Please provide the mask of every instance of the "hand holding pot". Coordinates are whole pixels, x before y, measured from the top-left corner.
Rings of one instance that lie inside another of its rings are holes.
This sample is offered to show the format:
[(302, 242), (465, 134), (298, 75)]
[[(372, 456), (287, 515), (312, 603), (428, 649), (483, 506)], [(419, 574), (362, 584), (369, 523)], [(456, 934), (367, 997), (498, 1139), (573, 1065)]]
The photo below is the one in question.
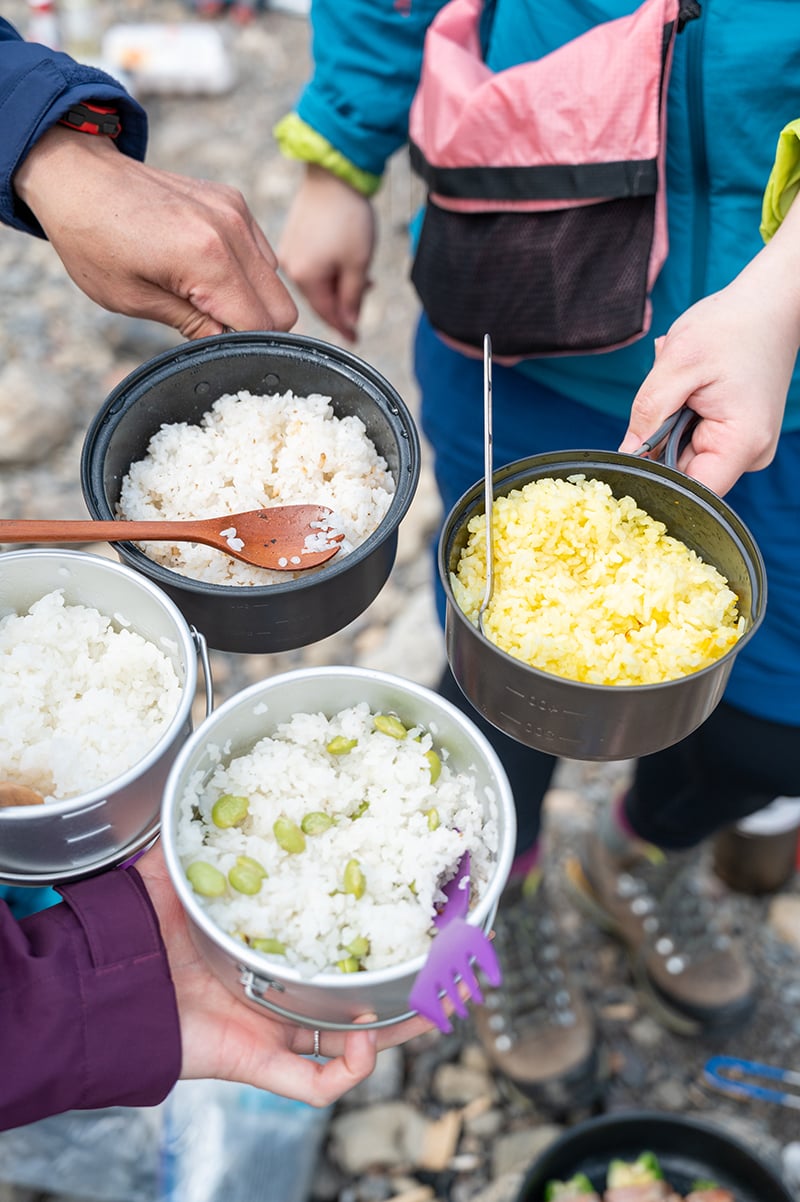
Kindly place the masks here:
[(242, 1082), (318, 1106), (327, 1106), (374, 1071), (377, 1050), (403, 1042), (432, 1028), (427, 1020), (417, 1018), (377, 1031), (323, 1031), (319, 1037), (319, 1053), (328, 1060), (308, 1059), (315, 1050), (315, 1032), (254, 1011), (234, 998), (210, 971), (190, 938), (184, 911), (174, 891), (158, 844), (135, 864), (158, 915), (176, 993), (182, 1036), (182, 1078), (214, 1078)]
[(772, 240), (725, 289), (704, 298), (688, 309), (656, 343), (656, 362), (634, 398), (629, 427), (619, 450), (632, 452), (668, 417), (685, 404), (701, 417), (677, 464), (682, 470), (723, 496), (744, 472), (760, 470), (772, 461), (777, 446), (788, 389), (800, 340), (800, 293), (797, 282), (800, 271), (800, 206), (794, 205)]
[(157, 170), (119, 152), (108, 138), (77, 135), (63, 128), (52, 128), (37, 143), (14, 176), (16, 194), (32, 210), (74, 281), (90, 298), (108, 310), (170, 324), (188, 339), (219, 334), (223, 328), (288, 330), (297, 319), (296, 306), (277, 273), (277, 258), (241, 194), (232, 187)]

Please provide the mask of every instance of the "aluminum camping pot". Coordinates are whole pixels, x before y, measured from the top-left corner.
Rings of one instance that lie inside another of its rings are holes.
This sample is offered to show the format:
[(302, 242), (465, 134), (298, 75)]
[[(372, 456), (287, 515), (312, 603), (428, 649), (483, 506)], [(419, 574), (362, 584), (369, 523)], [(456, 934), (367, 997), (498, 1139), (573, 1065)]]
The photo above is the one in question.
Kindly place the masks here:
[[(231, 992), (254, 1009), (318, 1029), (351, 1029), (357, 1017), (372, 1012), (375, 1027), (391, 1025), (411, 1016), (408, 997), (425, 956), (380, 969), (353, 973), (321, 972), (309, 977), (276, 956), (264, 956), (226, 931), (213, 920), (188, 881), (181, 859), (181, 823), (203, 783), (210, 778), (221, 759), (246, 754), (259, 740), (298, 713), (322, 713), (331, 716), (348, 707), (366, 702), (373, 711), (396, 714), (407, 727), (420, 723), (432, 732), (456, 771), (472, 771), (488, 817), (497, 831), (490, 873), (467, 919), (489, 932), (512, 863), (516, 837), (516, 817), (510, 785), (499, 759), (482, 732), (456, 707), (421, 685), (364, 667), (330, 666), (289, 671), (254, 684), (225, 701), (194, 733), (175, 760), (164, 791), (161, 840), (171, 880), (189, 920), (190, 933), (214, 973)], [(296, 899), (287, 896), (287, 908), (296, 905)]]
[(667, 531), (720, 571), (736, 594), (747, 628), (735, 645), (714, 663), (690, 675), (657, 684), (625, 686), (596, 685), (571, 680), (536, 669), (498, 648), (468, 619), (455, 601), (450, 578), (467, 543), (469, 519), (485, 512), (483, 479), (475, 484), (459, 500), (446, 518), (439, 543), (438, 567), (446, 595), (446, 650), (451, 669), (465, 696), (490, 723), (523, 744), (558, 757), (599, 761), (624, 760), (651, 754), (675, 744), (702, 724), (721, 700), (736, 655), (754, 635), (764, 616), (766, 601), (766, 573), (761, 553), (746, 526), (727, 504), (706, 487), (665, 464), (615, 452), (582, 450), (536, 455), (508, 464), (493, 473), (494, 497), (503, 496), (535, 479), (568, 477), (578, 473), (607, 482), (616, 497), (630, 496), (646, 513), (665, 524)]
[(194, 580), (156, 563), (130, 542), (114, 543), (120, 559), (159, 585), (177, 604), (188, 621), (202, 631), (212, 649), (232, 652), (275, 653), (305, 646), (338, 632), (367, 608), (386, 582), (396, 555), (398, 526), (413, 500), (420, 471), (419, 439), (412, 416), (397, 392), (375, 369), (345, 350), (307, 336), (266, 332), (233, 333), (197, 340), (161, 354), (134, 371), (114, 389), (88, 428), (82, 451), (81, 476), (84, 499), (93, 518), (114, 519), (123, 481), (133, 463), (143, 458), (153, 435), (166, 423), (198, 424), (219, 397), (245, 390), (257, 396), (292, 392), (297, 396), (326, 395), (337, 417), (355, 415), (363, 421), (367, 433), (395, 479), (395, 493), (381, 525), (355, 550), (297, 578), (266, 586), (230, 586)]
[(113, 560), (78, 551), (25, 550), (0, 554), (0, 617), (25, 613), (35, 601), (56, 590), (63, 590), (65, 604), (91, 607), (158, 646), (171, 660), (181, 688), (178, 707), (168, 726), (146, 755), (114, 779), (75, 797), (43, 804), (0, 809), (0, 882), (33, 886), (57, 884), (85, 877), (123, 862), (158, 835), (162, 790), (174, 757), (192, 730), (191, 711), (196, 692), (198, 653), (202, 659), (206, 686), (206, 709), (210, 712), (213, 703), (211, 680), (204, 639), (191, 629), (174, 603), (144, 577)]

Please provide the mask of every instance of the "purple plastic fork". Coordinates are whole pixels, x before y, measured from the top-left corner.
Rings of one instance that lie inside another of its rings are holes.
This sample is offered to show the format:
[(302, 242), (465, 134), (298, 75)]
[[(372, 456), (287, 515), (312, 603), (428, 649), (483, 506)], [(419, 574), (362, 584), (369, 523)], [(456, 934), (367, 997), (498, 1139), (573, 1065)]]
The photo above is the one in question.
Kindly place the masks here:
[(468, 1012), (461, 990), (465, 988), (470, 998), (480, 1004), (484, 999), (472, 964), (482, 971), (491, 985), (498, 986), (503, 978), (492, 942), (481, 928), (471, 925), (466, 919), (469, 903), (471, 865), (469, 851), (461, 857), (456, 873), (443, 889), (447, 900), (434, 919), (437, 932), (432, 941), (426, 962), (418, 974), (409, 996), (409, 1005), (447, 1034), (453, 1029), (443, 1005), (442, 995), (448, 998), (456, 1014), (464, 1019)]

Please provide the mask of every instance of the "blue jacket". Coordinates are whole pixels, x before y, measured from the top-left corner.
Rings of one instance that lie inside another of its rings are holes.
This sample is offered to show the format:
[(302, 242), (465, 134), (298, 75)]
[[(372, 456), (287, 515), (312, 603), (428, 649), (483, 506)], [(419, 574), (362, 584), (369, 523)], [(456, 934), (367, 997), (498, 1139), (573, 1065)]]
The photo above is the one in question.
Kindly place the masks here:
[(0, 18), (0, 115), (2, 122), (0, 141), (0, 222), (43, 238), (43, 231), (31, 212), (16, 197), (12, 186), (13, 174), (37, 140), (77, 102), (105, 103), (117, 108), (121, 118), (122, 130), (116, 142), (122, 152), (140, 160), (144, 158), (147, 141), (147, 118), (143, 109), (126, 91), (123, 86), (102, 70), (78, 64), (67, 55), (38, 44), (26, 42), (8, 22)]
[[(623, 349), (603, 354), (526, 361), (518, 369), (562, 394), (627, 420), (633, 395), (653, 362), (653, 337), (664, 332), (691, 303), (726, 285), (763, 246), (759, 232), (762, 198), (781, 128), (800, 113), (800, 4), (794, 0), (703, 0), (701, 16), (677, 36), (668, 99), (667, 187), (670, 251), (653, 293), (653, 320), (650, 335)], [(406, 141), (408, 112), (419, 74), (424, 32), (442, 1), (315, 0), (312, 6), (314, 74), (296, 106), (300, 116), (362, 170), (380, 174), (389, 156)], [(497, 71), (545, 54), (597, 23), (634, 12), (636, 0), (487, 0), (487, 63)], [(784, 428), (800, 429), (800, 368), (791, 386)]]

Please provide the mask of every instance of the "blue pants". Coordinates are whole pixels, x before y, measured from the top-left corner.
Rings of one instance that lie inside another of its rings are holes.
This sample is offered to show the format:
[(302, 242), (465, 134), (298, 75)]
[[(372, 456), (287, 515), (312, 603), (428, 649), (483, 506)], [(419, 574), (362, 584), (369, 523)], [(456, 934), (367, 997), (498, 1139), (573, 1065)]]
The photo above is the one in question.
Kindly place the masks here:
[[(716, 726), (733, 716), (739, 741), (745, 726), (757, 745), (733, 746), (724, 757), (724, 731), (714, 738), (715, 762), (695, 774), (694, 784), (683, 778), (686, 747), (642, 760), (628, 805), (630, 819), (641, 837), (666, 847), (689, 847), (717, 829), (755, 811), (779, 794), (800, 795), (800, 624), (797, 619), (800, 580), (800, 431), (783, 435), (775, 459), (768, 469), (743, 476), (725, 499), (750, 529), (765, 558), (769, 604), (761, 628), (736, 657)], [(483, 364), (446, 347), (422, 317), (415, 342), (415, 368), (421, 392), (421, 426), (433, 450), (436, 481), (446, 514), (483, 474)], [(536, 453), (584, 448), (616, 450), (624, 433), (624, 422), (553, 392), (513, 369), (493, 364), (493, 447), (495, 468)], [(538, 833), (540, 803), (554, 765), (551, 757), (526, 749), (482, 722), (503, 760), (518, 798), (521, 849)], [(443, 620), (446, 599), (436, 571), (437, 607)], [(769, 743), (771, 761), (759, 764), (759, 745)], [(709, 799), (709, 780), (725, 780), (713, 799)], [(648, 764), (646, 796), (639, 797), (639, 780)], [(455, 701), (458, 687), (445, 683), (442, 690)], [(741, 755), (740, 771), (729, 773), (730, 764)], [(693, 741), (691, 760), (703, 759)], [(662, 775), (661, 797), (652, 796)], [(676, 806), (676, 790), (683, 800)]]

